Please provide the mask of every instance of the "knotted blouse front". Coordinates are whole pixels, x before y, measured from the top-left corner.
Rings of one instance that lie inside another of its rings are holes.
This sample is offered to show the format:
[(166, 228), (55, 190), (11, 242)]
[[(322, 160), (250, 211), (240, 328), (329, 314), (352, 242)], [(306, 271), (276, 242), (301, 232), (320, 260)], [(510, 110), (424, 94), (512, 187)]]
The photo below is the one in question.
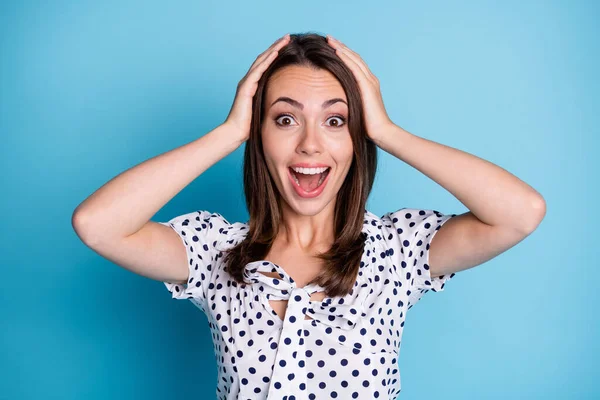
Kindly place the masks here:
[[(216, 393), (218, 399), (287, 399), (395, 399), (401, 391), (398, 358), (406, 313), (427, 291), (443, 291), (445, 282), (455, 274), (431, 278), (428, 265), (430, 244), (438, 229), (455, 214), (445, 215), (436, 211), (404, 208), (384, 215), (380, 218), (365, 209), (362, 232), (366, 233), (365, 245), (356, 281), (350, 294), (316, 301), (310, 299), (312, 292), (324, 292), (324, 288), (314, 283), (299, 287), (281, 266), (266, 260), (252, 261), (244, 267), (245, 286), (237, 283), (223, 270), (225, 251), (246, 238), (248, 223), (229, 223), (221, 214), (199, 211), (181, 215), (161, 224), (172, 227), (180, 237), (188, 255), (190, 277), (185, 285), (164, 282), (173, 298), (190, 300), (206, 314), (212, 334), (214, 349), (219, 372)], [(288, 300), (283, 322), (271, 306), (268, 300)], [(280, 278), (269, 277), (261, 272), (277, 272)]]

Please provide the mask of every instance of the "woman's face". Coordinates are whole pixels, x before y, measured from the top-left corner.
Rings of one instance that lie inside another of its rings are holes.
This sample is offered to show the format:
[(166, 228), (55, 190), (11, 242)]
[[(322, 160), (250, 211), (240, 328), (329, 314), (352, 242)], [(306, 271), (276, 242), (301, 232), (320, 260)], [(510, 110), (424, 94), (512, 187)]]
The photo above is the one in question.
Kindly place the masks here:
[[(314, 215), (318, 213), (335, 198), (345, 179), (353, 159), (353, 146), (347, 124), (348, 116), (347, 98), (341, 84), (329, 71), (301, 66), (288, 66), (277, 71), (270, 78), (266, 88), (264, 118), (261, 131), (264, 154), (269, 171), (280, 193), (289, 206), (299, 214)], [(321, 185), (319, 183), (320, 174), (312, 175), (302, 175), (291, 171), (290, 166), (304, 164), (311, 167), (319, 165), (330, 167)], [(314, 190), (312, 194), (306, 195), (305, 190)], [(292, 178), (296, 175), (300, 185)]]

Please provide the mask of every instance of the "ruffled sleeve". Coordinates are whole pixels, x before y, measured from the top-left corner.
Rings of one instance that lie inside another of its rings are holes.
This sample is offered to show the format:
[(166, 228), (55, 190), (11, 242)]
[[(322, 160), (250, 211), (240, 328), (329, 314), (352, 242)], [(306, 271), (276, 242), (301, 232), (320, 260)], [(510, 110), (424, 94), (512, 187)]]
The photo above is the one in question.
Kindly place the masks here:
[(404, 286), (408, 284), (409, 298), (409, 308), (418, 302), (422, 296), (430, 290), (437, 292), (443, 291), (447, 281), (456, 274), (443, 275), (432, 278), (430, 273), (429, 262), (429, 252), (431, 243), (441, 226), (457, 214), (450, 214), (446, 215), (434, 210), (425, 210), (410, 208), (403, 208), (396, 211), (384, 214), (381, 218), (382, 228), (389, 253), (393, 261), (396, 277)]
[(163, 225), (169, 226), (178, 234), (186, 251), (188, 263), (188, 279), (186, 284), (180, 284), (168, 282), (164, 282), (165, 286), (172, 294), (172, 298), (179, 299), (190, 299), (205, 312), (204, 304), (207, 298), (207, 290), (222, 255), (218, 248), (217, 244), (227, 238), (227, 230), (230, 224), (221, 214), (201, 210), (177, 216), (167, 222), (158, 222)]

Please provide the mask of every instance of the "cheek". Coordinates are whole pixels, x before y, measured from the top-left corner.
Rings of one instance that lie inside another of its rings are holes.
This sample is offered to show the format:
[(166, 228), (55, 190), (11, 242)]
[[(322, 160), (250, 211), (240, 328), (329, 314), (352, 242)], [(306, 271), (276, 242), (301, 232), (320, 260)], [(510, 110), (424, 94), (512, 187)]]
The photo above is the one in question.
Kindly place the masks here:
[(350, 136), (340, 138), (335, 138), (335, 140), (330, 140), (328, 146), (329, 150), (332, 155), (339, 163), (343, 163), (350, 162), (353, 156), (353, 146)]
[(276, 148), (277, 147), (275, 143), (272, 135), (267, 128), (262, 130), (261, 136), (262, 146), (264, 154), (266, 159), (269, 159), (277, 153)]
[(265, 159), (274, 163), (278, 163), (281, 157), (283, 156), (285, 152), (281, 144), (274, 140), (263, 140), (263, 150), (265, 157)]
[(285, 163), (286, 159), (285, 157), (289, 157), (289, 151), (285, 147), (286, 144), (283, 142), (275, 140), (275, 138), (267, 133), (262, 137), (262, 145), (265, 161), (270, 172), (272, 176), (277, 175), (278, 173), (278, 169)]

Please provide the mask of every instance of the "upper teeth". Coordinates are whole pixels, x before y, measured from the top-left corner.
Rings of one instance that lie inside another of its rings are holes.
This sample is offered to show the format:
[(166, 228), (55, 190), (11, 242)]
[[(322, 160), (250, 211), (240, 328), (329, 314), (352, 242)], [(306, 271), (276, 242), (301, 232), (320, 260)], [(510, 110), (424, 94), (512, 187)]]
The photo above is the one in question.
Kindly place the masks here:
[(314, 168), (293, 167), (291, 168), (296, 172), (304, 174), (310, 174), (308, 175), (319, 174), (325, 172), (330, 167)]

